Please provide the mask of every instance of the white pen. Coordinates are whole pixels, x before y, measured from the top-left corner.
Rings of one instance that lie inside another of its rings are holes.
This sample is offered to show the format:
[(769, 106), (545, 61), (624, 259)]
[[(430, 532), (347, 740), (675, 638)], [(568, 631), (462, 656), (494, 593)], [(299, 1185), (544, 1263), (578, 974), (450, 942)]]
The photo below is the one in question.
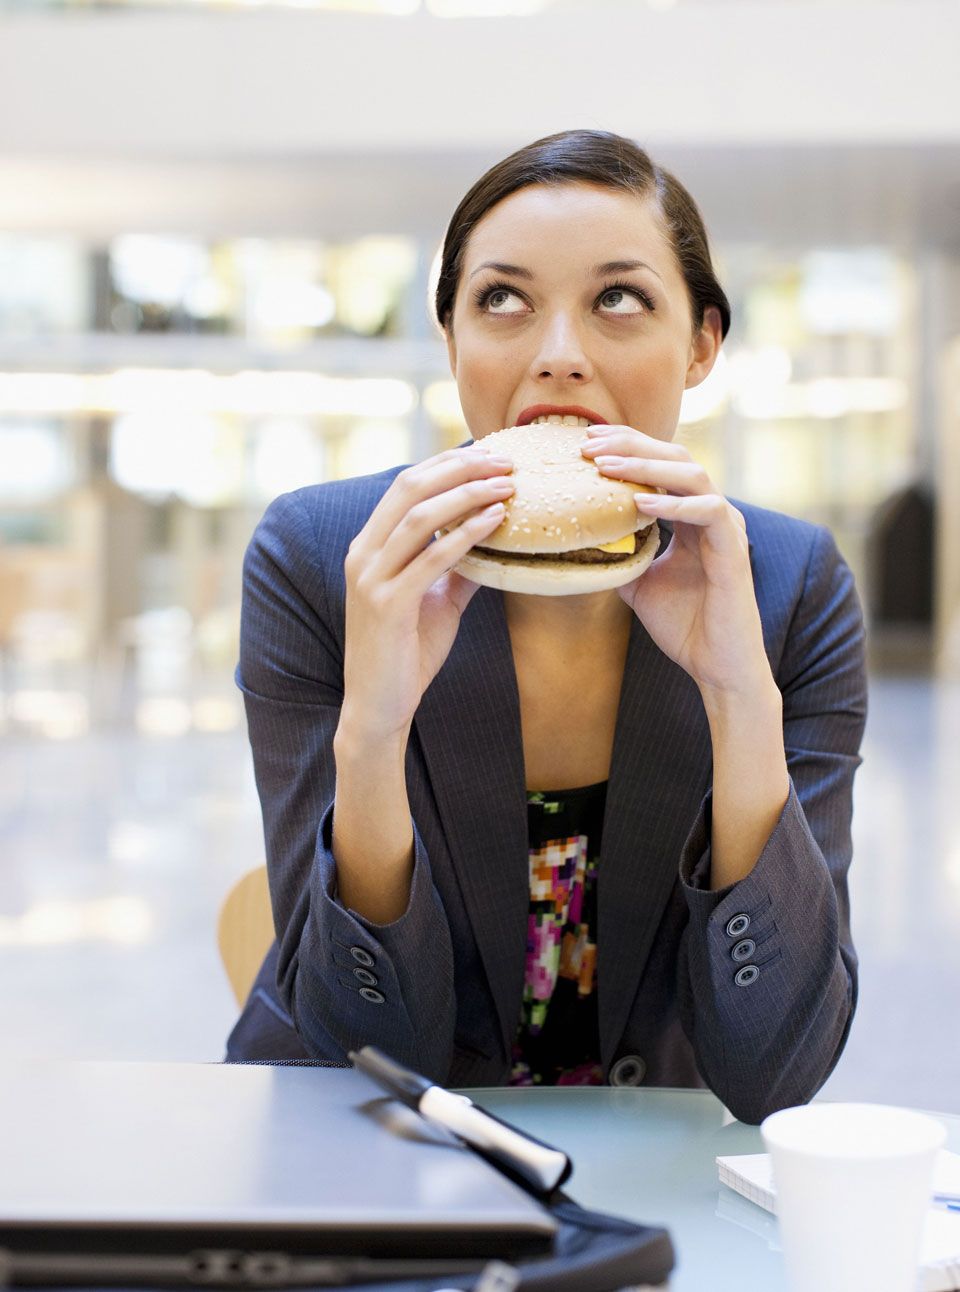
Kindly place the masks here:
[(389, 1093), (430, 1120), (438, 1123), (522, 1178), (540, 1192), (550, 1192), (568, 1178), (572, 1170), (572, 1163), (566, 1154), (523, 1133), (476, 1105), (466, 1096), (455, 1094), (400, 1064), (375, 1047), (369, 1045), (348, 1054), (349, 1061)]

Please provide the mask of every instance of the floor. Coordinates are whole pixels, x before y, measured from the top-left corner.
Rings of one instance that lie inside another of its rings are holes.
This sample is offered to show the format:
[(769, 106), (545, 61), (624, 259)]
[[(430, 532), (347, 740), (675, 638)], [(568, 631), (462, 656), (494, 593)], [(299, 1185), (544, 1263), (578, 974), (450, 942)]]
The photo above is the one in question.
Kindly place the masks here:
[[(217, 1060), (236, 1011), (215, 950), (214, 929), (219, 902), (233, 879), (262, 860), (259, 810), (244, 736), (240, 730), (180, 733), (158, 726), (152, 734), (100, 731), (56, 740), (5, 732), (0, 757), (0, 1023), (5, 1052), (34, 1056), (130, 1059)], [(860, 1004), (851, 1039), (825, 1093), (835, 1098), (889, 1101), (960, 1113), (960, 685), (915, 676), (875, 678), (855, 811), (855, 862), (851, 877), (854, 928), (862, 969)]]

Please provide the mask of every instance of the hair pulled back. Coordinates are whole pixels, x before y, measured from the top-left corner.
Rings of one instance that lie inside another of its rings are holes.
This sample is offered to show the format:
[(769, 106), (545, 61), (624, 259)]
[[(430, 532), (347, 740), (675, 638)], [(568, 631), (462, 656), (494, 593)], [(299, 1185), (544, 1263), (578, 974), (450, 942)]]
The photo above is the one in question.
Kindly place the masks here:
[(714, 273), (704, 222), (692, 197), (673, 175), (656, 165), (644, 150), (629, 139), (610, 132), (591, 130), (571, 130), (545, 137), (518, 150), (491, 168), (471, 187), (454, 212), (445, 237), (435, 299), (436, 317), (442, 328), (449, 330), (467, 242), (475, 226), (495, 205), (514, 192), (531, 185), (585, 182), (622, 190), (653, 201), (667, 231), (688, 290), (695, 332), (702, 326), (706, 307), (715, 306), (720, 313), (724, 338), (729, 330), (731, 315), (729, 302)]

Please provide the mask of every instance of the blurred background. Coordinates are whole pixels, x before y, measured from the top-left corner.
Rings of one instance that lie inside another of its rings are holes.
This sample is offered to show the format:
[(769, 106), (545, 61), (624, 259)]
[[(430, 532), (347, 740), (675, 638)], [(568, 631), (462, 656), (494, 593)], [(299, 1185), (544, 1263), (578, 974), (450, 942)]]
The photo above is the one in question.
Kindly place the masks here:
[(258, 3), (0, 1), (0, 981), (0, 1033), (11, 1053), (114, 1058), (218, 1059), (235, 1010), (214, 946), (216, 910), (232, 880), (262, 861), (262, 834), (239, 697), (234, 685), (243, 548), (268, 501), (287, 489), (419, 459), (466, 437), (456, 394), (427, 302), (445, 223), (465, 190), (493, 161), (542, 134), (579, 126), (631, 135), (684, 181), (702, 207), (735, 320), (721, 363), (684, 404), (681, 436), (728, 494), (830, 525), (858, 578), (870, 628), (873, 703), (856, 804), (853, 902), (864, 976), (861, 1012), (828, 1093), (960, 1110), (960, 1038), (954, 1007), (960, 976), (960, 328), (960, 2), (952, 0), (262, 0)]

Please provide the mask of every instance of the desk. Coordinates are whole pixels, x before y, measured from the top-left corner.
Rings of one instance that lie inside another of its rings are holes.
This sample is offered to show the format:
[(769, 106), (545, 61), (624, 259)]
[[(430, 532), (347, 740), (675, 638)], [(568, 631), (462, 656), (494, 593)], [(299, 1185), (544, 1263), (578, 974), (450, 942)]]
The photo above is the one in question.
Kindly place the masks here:
[[(576, 1169), (565, 1190), (583, 1205), (649, 1223), (663, 1224), (671, 1231), (678, 1262), (670, 1283), (670, 1292), (743, 1292), (744, 1287), (779, 1292), (786, 1288), (781, 1255), (768, 1245), (777, 1238), (774, 1218), (719, 1184), (715, 1156), (764, 1151), (759, 1129), (730, 1120), (717, 1098), (703, 1091), (597, 1088), (495, 1089), (469, 1092), (476, 1102), (531, 1133), (563, 1147), (572, 1156)], [(960, 1117), (935, 1114), (949, 1128), (947, 1147), (960, 1152)]]
[[(0, 1103), (8, 1119), (0, 1140), (5, 1166), (34, 1154), (32, 1126), (43, 1125), (49, 1156), (68, 1139), (87, 1179), (87, 1163), (103, 1162), (106, 1145), (125, 1171), (132, 1141), (148, 1147), (157, 1128), (165, 1137), (165, 1166), (180, 1204), (202, 1208), (213, 1196), (220, 1203), (283, 1205), (291, 1181), (311, 1172), (328, 1145), (314, 1146), (304, 1128), (320, 1133), (315, 1113), (320, 1085), (336, 1075), (319, 1067), (235, 1067), (213, 1064), (30, 1063), (0, 1065), (0, 1090), (5, 1076), (17, 1079)], [(773, 1218), (718, 1183), (715, 1156), (760, 1151), (760, 1130), (732, 1121), (714, 1096), (702, 1091), (598, 1088), (493, 1089), (469, 1092), (477, 1102), (538, 1137), (564, 1147), (576, 1164), (567, 1191), (582, 1205), (669, 1228), (679, 1257), (669, 1292), (783, 1292), (781, 1255), (768, 1246), (776, 1231)], [(944, 1116), (951, 1149), (960, 1150), (960, 1117)], [(40, 1171), (35, 1188), (42, 1199), (47, 1177)]]

